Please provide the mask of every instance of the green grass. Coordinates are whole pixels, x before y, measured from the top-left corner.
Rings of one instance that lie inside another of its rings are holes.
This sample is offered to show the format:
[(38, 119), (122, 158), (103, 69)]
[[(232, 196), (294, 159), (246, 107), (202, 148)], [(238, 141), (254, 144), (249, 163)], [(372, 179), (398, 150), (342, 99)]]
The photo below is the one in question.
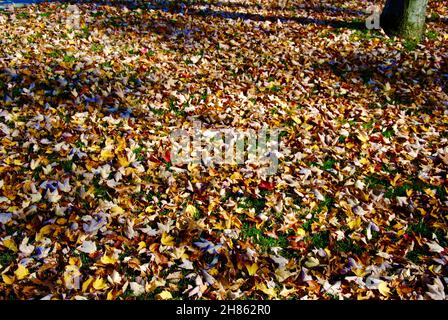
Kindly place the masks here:
[(29, 14), (26, 12), (21, 12), (17, 14), (16, 13), (16, 17), (20, 19), (25, 19), (29, 18)]
[(101, 63), (101, 67), (107, 69), (113, 68), (112, 67), (112, 66), (111, 62), (108, 61), (108, 62)]
[(368, 122), (362, 124), (362, 127), (367, 130), (368, 129), (372, 129), (374, 127), (375, 121), (376, 120), (372, 120)]
[(8, 252), (2, 252), (4, 253), (0, 253), (0, 265), (2, 265), (4, 267), (8, 266), (11, 262), (15, 261), (17, 257), (15, 254)]
[(311, 237), (311, 241), (314, 247), (319, 248), (324, 248), (328, 247), (329, 243), (329, 232), (327, 231), (322, 231), (316, 234)]
[(384, 137), (389, 139), (393, 137), (395, 134), (394, 130), (392, 129), (387, 129), (383, 131), (382, 134)]
[(421, 258), (427, 256), (427, 253), (424, 251), (420, 249), (416, 249), (411, 251), (406, 254), (406, 258), (413, 262), (417, 264), (421, 262)]
[(363, 248), (353, 242), (353, 240), (349, 238), (347, 238), (336, 242), (336, 249), (340, 252), (348, 253), (352, 253), (358, 255), (363, 254), (361, 253), (365, 250)]
[(91, 50), (94, 52), (100, 52), (102, 51), (104, 47), (103, 45), (94, 43), (93, 45), (92, 43)]
[(63, 61), (68, 63), (73, 62), (75, 62), (77, 60), (74, 56), (70, 55), (64, 55), (63, 60)]
[(62, 55), (62, 51), (60, 50), (56, 49), (52, 51), (48, 54), (48, 55), (53, 58), (57, 58), (61, 56)]
[(276, 92), (274, 93), (282, 91), (283, 87), (279, 85), (273, 85), (268, 89), (272, 92)]
[(245, 197), (238, 205), (238, 207), (242, 208), (247, 209), (255, 208), (256, 213), (260, 213), (265, 207), (266, 203), (266, 199), (262, 198)]
[(431, 229), (423, 220), (420, 220), (418, 223), (410, 224), (407, 229), (407, 232), (410, 233), (415, 233), (420, 235), (426, 238), (431, 238), (432, 236), (433, 231)]
[(366, 176), (364, 180), (365, 180), (365, 182), (370, 188), (375, 189), (376, 189), (380, 187), (382, 188), (386, 188), (390, 187), (390, 182), (386, 180), (381, 178), (380, 176), (376, 174), (371, 174), (373, 175)]
[(334, 165), (337, 161), (335, 159), (329, 158), (331, 159), (327, 159), (322, 165), (321, 168), (324, 170), (328, 170), (332, 169)]
[(259, 245), (265, 251), (272, 247), (280, 247), (284, 248), (288, 246), (288, 241), (285, 235), (279, 235), (277, 239), (272, 237), (266, 236), (263, 233), (263, 232), (255, 227), (251, 227), (248, 223), (243, 223), (241, 231), (241, 235), (243, 239), (251, 238), (254, 243)]
[[(361, 29), (363, 30), (355, 30), (350, 37), (350, 40), (354, 41), (357, 37), (360, 40), (362, 40), (383, 39), (385, 37), (377, 30)], [(363, 27), (364, 27), (365, 23), (366, 22), (361, 19), (353, 19), (351, 23), (353, 24), (357, 24)]]
[(140, 146), (139, 146), (133, 150), (133, 152), (137, 157), (137, 161), (143, 161), (145, 157), (144, 156), (144, 147)]
[(100, 179), (100, 175), (96, 175), (92, 182), (94, 186), (94, 193), (96, 197), (102, 198), (110, 201), (112, 198), (110, 194), (109, 193), (109, 188), (107, 187), (101, 186), (99, 183)]
[(60, 162), (61, 166), (65, 172), (71, 172), (72, 170), (73, 164), (73, 160), (65, 160)]
[(306, 231), (311, 231), (311, 227), (314, 222), (318, 220), (314, 217), (312, 217), (312, 218), (308, 220), (304, 223), (303, 222), (302, 228)]
[(95, 11), (97, 12), (93, 12), (92, 11), (91, 16), (96, 17), (98, 17), (104, 15), (104, 12), (102, 11)]
[(404, 49), (407, 51), (414, 51), (417, 47), (418, 43), (416, 41), (410, 40), (405, 40), (403, 44)]
[(426, 33), (426, 37), (430, 40), (437, 40), (438, 36), (439, 36), (438, 32), (434, 31), (435, 30), (431, 30)]

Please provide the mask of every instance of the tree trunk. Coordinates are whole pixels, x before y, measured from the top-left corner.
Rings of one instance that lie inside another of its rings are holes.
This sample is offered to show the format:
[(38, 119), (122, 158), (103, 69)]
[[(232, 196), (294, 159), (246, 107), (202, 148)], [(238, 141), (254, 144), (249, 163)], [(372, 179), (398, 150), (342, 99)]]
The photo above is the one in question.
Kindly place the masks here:
[(387, 0), (381, 16), (381, 26), (387, 34), (400, 36), (408, 40), (419, 42), (423, 35), (425, 27), (426, 11), (428, 0)]

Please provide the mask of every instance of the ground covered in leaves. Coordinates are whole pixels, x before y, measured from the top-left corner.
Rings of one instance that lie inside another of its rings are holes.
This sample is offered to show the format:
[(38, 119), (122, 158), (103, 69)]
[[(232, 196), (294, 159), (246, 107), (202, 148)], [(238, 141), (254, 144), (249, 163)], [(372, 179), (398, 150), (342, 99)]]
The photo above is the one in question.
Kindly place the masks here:
[[(0, 11), (0, 297), (6, 299), (348, 299), (445, 299), (448, 276), (447, 201), (448, 133), (448, 61), (447, 1), (430, 1), (425, 39), (420, 45), (387, 37), (382, 31), (365, 29), (367, 1), (289, 1), (284, 7), (280, 1), (192, 1), (188, 3), (137, 0), (135, 5), (81, 3), (79, 28), (70, 27), (71, 12), (64, 3), (53, 2)], [(278, 172), (271, 176), (263, 176), (250, 165), (173, 165), (169, 155), (169, 133), (176, 128), (189, 128), (195, 120), (210, 128), (257, 128), (262, 124), (282, 129)]]

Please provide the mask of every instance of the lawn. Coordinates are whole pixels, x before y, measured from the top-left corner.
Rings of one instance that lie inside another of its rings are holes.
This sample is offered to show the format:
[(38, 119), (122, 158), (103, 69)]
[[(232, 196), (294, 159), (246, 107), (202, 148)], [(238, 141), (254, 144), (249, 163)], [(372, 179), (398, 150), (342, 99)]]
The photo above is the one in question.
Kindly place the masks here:
[[(53, 1), (0, 11), (0, 299), (445, 299), (448, 276), (448, 56), (447, 1), (430, 1), (425, 37), (420, 44), (411, 43), (365, 28), (366, 3), (361, 1), (289, 1), (285, 7), (281, 1), (110, 1), (109, 5), (82, 1), (75, 6)], [(240, 133), (265, 127), (279, 130), (275, 172), (265, 173), (246, 151), (242, 162), (175, 162), (171, 134), (181, 129), (189, 134), (198, 122), (207, 132), (231, 129)]]

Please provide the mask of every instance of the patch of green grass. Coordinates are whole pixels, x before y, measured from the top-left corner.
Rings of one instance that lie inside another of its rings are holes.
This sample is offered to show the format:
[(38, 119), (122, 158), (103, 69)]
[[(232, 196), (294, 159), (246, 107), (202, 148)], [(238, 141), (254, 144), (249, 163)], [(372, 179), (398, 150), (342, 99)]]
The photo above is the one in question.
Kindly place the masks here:
[(85, 147), (85, 144), (80, 140), (78, 140), (75, 142), (75, 146), (80, 149), (83, 147)]
[[(350, 37), (350, 40), (354, 41), (357, 37), (358, 39), (359, 40), (371, 40), (376, 38), (380, 38), (380, 39), (384, 38), (382, 34), (377, 30), (362, 29), (360, 30), (355, 30)], [(366, 22), (361, 19), (356, 18), (349, 22), (353, 25), (351, 26), (356, 25), (363, 27), (365, 27), (365, 23)]]
[(353, 240), (349, 238), (347, 238), (336, 242), (336, 249), (341, 252), (348, 253), (352, 253), (358, 255), (363, 254), (361, 253), (365, 250), (363, 248), (353, 242)]
[(107, 187), (105, 187), (99, 184), (100, 178), (100, 177), (98, 174), (97, 177), (96, 175), (92, 181), (92, 182), (94, 186), (94, 193), (96, 197), (105, 199), (110, 201), (112, 198), (110, 194), (109, 193), (109, 188)]
[(91, 50), (94, 52), (100, 52), (102, 51), (104, 47), (103, 45), (94, 43), (94, 44), (91, 45)]
[(63, 60), (63, 61), (68, 63), (73, 62), (75, 62), (77, 60), (74, 56), (70, 55), (64, 55)]
[(374, 127), (375, 121), (376, 120), (372, 120), (368, 122), (362, 124), (362, 127), (367, 130), (368, 129), (372, 129)]
[(93, 17), (98, 17), (104, 15), (104, 12), (102, 11), (95, 11), (97, 12), (92, 12), (91, 15)]
[(39, 165), (39, 166), (36, 167), (33, 172), (33, 176), (32, 174), (34, 180), (38, 180), (40, 176), (40, 173), (44, 172), (43, 171), (43, 167)]
[(72, 170), (73, 164), (73, 160), (65, 160), (60, 162), (61, 166), (65, 172), (71, 172)]
[(101, 63), (101, 67), (107, 69), (113, 68), (112, 67), (112, 65), (110, 61), (106, 61), (108, 62)]
[(399, 170), (393, 169), (386, 164), (383, 164), (382, 167), (382, 171), (383, 171), (390, 174), (396, 174), (400, 171)]
[(150, 50), (145, 54), (149, 57), (155, 56), (155, 52), (153, 50)]
[(387, 198), (398, 197), (402, 197), (406, 196), (406, 191), (412, 189), (412, 186), (408, 184), (404, 184), (404, 185), (393, 187), (390, 188), (386, 191), (384, 196)]
[(426, 37), (430, 40), (437, 40), (438, 36), (439, 36), (438, 32), (434, 31), (435, 30), (431, 30), (426, 33)]
[(48, 55), (53, 58), (57, 58), (61, 56), (62, 55), (62, 51), (60, 50), (56, 49), (52, 51), (48, 54)]
[(328, 247), (329, 243), (329, 232), (327, 231), (322, 231), (312, 236), (311, 239), (312, 244), (317, 248), (324, 248)]
[(416, 41), (410, 40), (405, 40), (403, 44), (404, 49), (407, 51), (414, 51), (417, 47), (418, 43)]
[(386, 188), (390, 187), (390, 182), (386, 180), (381, 178), (380, 176), (376, 174), (373, 174), (365, 177), (365, 181), (368, 186), (373, 189), (382, 188)]
[(81, 269), (86, 270), (87, 270), (91, 267), (94, 262), (86, 253), (82, 252), (79, 254), (79, 258), (80, 258), (82, 264)]
[(337, 161), (335, 159), (329, 158), (331, 159), (327, 159), (322, 165), (321, 168), (324, 170), (328, 170), (332, 169), (334, 165)]
[(334, 203), (334, 199), (330, 197), (326, 196), (325, 195), (325, 199), (321, 202), (319, 204), (317, 210), (319, 212), (321, 212), (323, 208), (327, 208), (328, 212), (333, 207)]
[(16, 13), (16, 17), (20, 19), (25, 19), (29, 18), (29, 14), (26, 12), (21, 12), (17, 14)]
[(39, 16), (42, 17), (48, 17), (52, 14), (48, 12), (42, 12), (44, 13), (40, 13)]
[(0, 253), (0, 265), (2, 265), (4, 267), (8, 266), (11, 263), (16, 260), (17, 256), (13, 253), (7, 252), (2, 252), (4, 253)]
[(431, 238), (432, 236), (433, 231), (431, 229), (423, 220), (420, 220), (418, 223), (410, 224), (407, 229), (407, 232), (411, 233), (415, 233), (426, 238)]
[(238, 205), (238, 207), (247, 209), (254, 208), (255, 208), (256, 213), (260, 213), (265, 207), (266, 203), (266, 199), (262, 198), (246, 197), (245, 197), (242, 202), (241, 201)]
[(166, 110), (165, 110), (161, 108), (155, 109), (157, 108), (150, 107), (150, 109), (149, 107), (150, 111), (156, 115), (164, 115), (166, 114)]
[(312, 217), (312, 218), (308, 220), (304, 223), (303, 222), (302, 228), (306, 231), (311, 231), (311, 227), (314, 222), (318, 220), (314, 217)]
[(171, 112), (172, 111), (176, 116), (185, 117), (187, 114), (184, 110), (187, 105), (188, 107), (188, 103), (186, 101), (186, 105), (184, 102), (183, 109), (179, 108), (176, 103), (176, 99), (175, 98), (171, 98), (169, 102), (169, 107)]
[(427, 253), (424, 251), (420, 249), (417, 249), (410, 251), (406, 254), (406, 258), (415, 263), (416, 264), (418, 264), (420, 261), (421, 263), (421, 257), (427, 256)]
[(140, 146), (139, 146), (133, 150), (133, 153), (137, 156), (137, 160), (140, 161), (144, 160), (144, 154), (143, 156), (144, 147)]
[(384, 137), (389, 139), (395, 135), (395, 133), (393, 129), (387, 129), (383, 131), (382, 134)]
[(360, 71), (361, 79), (362, 79), (364, 84), (367, 84), (372, 79), (374, 75), (374, 71), (371, 69), (364, 69)]
[(278, 92), (282, 91), (283, 87), (280, 85), (273, 85), (268, 89), (272, 92)]
[(251, 238), (254, 243), (260, 245), (261, 248), (266, 251), (272, 247), (280, 247), (284, 248), (288, 246), (288, 241), (285, 235), (279, 235), (277, 239), (272, 237), (266, 236), (263, 233), (263, 232), (255, 227), (251, 227), (248, 223), (244, 223), (241, 230), (241, 234), (243, 239)]

